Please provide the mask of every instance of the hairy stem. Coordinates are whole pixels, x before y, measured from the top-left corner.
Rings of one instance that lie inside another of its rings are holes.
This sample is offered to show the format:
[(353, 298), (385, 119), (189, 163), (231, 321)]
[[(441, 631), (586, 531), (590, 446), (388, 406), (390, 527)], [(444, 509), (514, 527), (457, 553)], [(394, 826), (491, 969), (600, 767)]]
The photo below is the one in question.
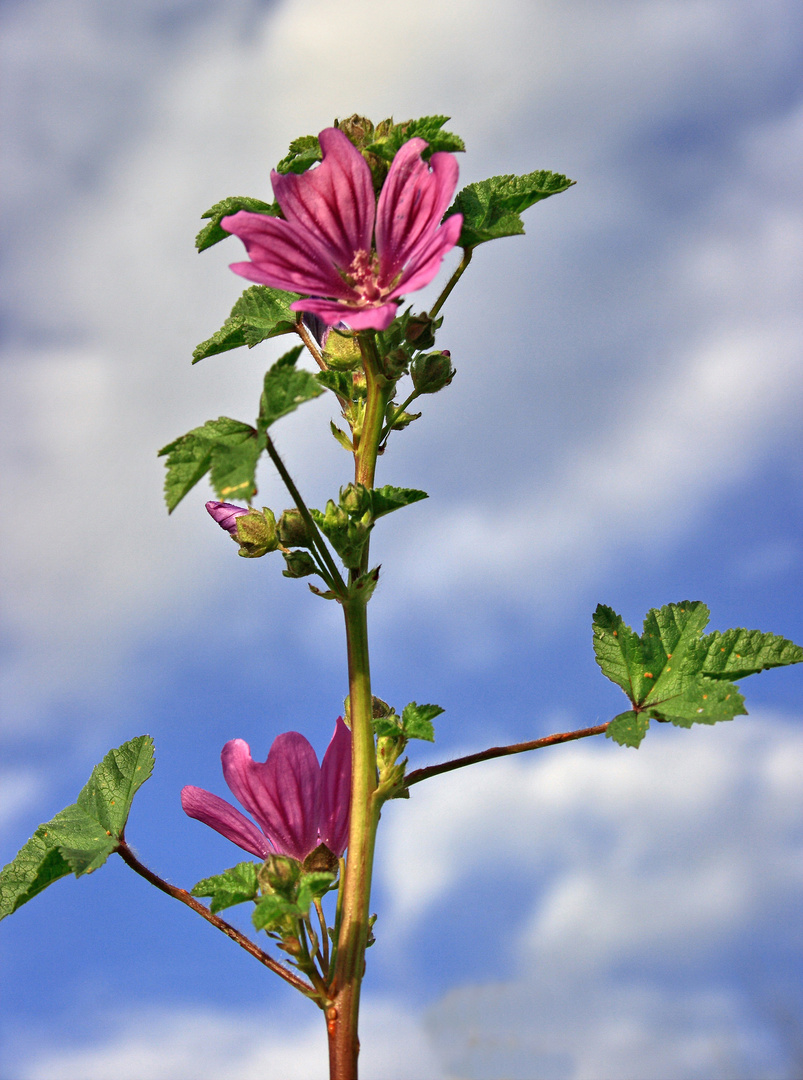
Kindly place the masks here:
[(302, 313), (299, 313), (296, 321), (296, 332), (299, 336), (317, 364), (322, 370), (326, 370), (326, 364), (317, 343), (304, 323)]
[[(379, 816), (379, 803), (375, 796), (377, 780), (368, 638), (366, 600), (355, 591), (343, 604), (347, 645), (349, 685), (349, 711), (352, 729), (352, 774), (351, 809), (348, 853), (339, 900), (337, 946), (332, 963), (333, 975), (330, 987), (331, 1006), (326, 1010), (331, 1080), (357, 1080), (359, 1046), (358, 1025), (361, 982), (364, 975), (375, 837)], [(366, 405), (362, 430), (355, 451), (355, 481), (373, 488), (378, 450), (388, 398), (393, 385), (381, 374), (374, 333), (362, 333), (359, 337), (366, 379)], [(368, 566), (368, 546), (366, 542), (361, 563), (361, 573)]]
[(501, 757), (525, 752), (605, 733), (609, 723), (568, 732), (555, 734), (527, 742), (500, 747), (493, 747), (484, 751), (413, 771), (405, 777), (405, 786), (410, 786), (423, 780), (473, 764)]
[(266, 434), (265, 438), (267, 451), (304, 521), (311, 541), (314, 545), (314, 553), (321, 559), (329, 574), (332, 586), (345, 596), (347, 592), (347, 587), (332, 556), (298, 490), (277, 452), (270, 436)]
[(305, 981), (289, 971), (238, 930), (217, 916), (185, 890), (174, 886), (162, 879), (138, 860), (122, 837), (116, 850), (126, 864), (138, 874), (161, 891), (185, 904), (234, 941), (263, 964), (308, 997), (316, 997), (315, 989)]
[(446, 285), (429, 313), (429, 317), (433, 319), (437, 315), (471, 261), (473, 251), (472, 247), (463, 248), (463, 256), (458, 266)]

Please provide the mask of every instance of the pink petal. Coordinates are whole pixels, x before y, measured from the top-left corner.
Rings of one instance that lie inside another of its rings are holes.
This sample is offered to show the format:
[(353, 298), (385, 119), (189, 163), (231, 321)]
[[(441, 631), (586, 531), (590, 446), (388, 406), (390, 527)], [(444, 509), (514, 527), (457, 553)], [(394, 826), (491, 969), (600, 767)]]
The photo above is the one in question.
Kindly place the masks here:
[(376, 307), (356, 308), (336, 301), (314, 298), (307, 298), (290, 304), (292, 310), (310, 312), (320, 317), (329, 327), (341, 321), (345, 322), (351, 329), (358, 330), (369, 328), (380, 330), (386, 329), (397, 315), (397, 304), (391, 301)]
[(325, 754), (321, 770), (321, 808), (319, 834), (320, 840), (339, 858), (348, 844), (352, 764), (352, 735), (341, 716), (336, 721), (335, 731)]
[(252, 281), (288, 291), (339, 296), (345, 298), (353, 297), (353, 291), (336, 271), (330, 254), (322, 243), (300, 227), (274, 217), (243, 211), (221, 219), (222, 227), (242, 240), (252, 262), (232, 264), (231, 269)]
[(287, 732), (274, 739), (266, 764), (254, 762), (248, 744), (238, 739), (228, 742), (221, 753), (224, 778), (235, 796), (255, 819), (278, 851), (301, 860), (317, 846), (317, 828), (320, 800), (320, 771), (316, 755), (308, 740), (297, 732)]
[(350, 267), (355, 252), (361, 250), (370, 251), (375, 209), (375, 200), (370, 169), (360, 153), (341, 130), (330, 128), (320, 132), (319, 141), (324, 155), (321, 164), (304, 173), (280, 175), (274, 171), (271, 176), (274, 193), (287, 221), (298, 225), (304, 232), (318, 237), (326, 248), (333, 263), (343, 269)]
[(376, 244), (380, 262), (380, 278), (389, 283), (407, 262), (415, 262), (424, 256), (454, 193), (458, 176), (458, 165), (453, 155), (443, 152), (433, 153), (429, 167), (420, 157), (427, 144), (422, 139), (410, 139), (396, 154), (381, 192), (377, 209)]
[(418, 258), (411, 260), (405, 269), (396, 287), (391, 293), (391, 297), (397, 297), (407, 292), (411, 292), (424, 287), (435, 277), (439, 270), (444, 257), (458, 242), (462, 226), (463, 216), (455, 213), (435, 233), (425, 250), (419, 253)]
[(192, 786), (185, 786), (181, 793), (181, 801), (184, 811), (191, 817), (203, 822), (243, 849), (263, 860), (270, 854), (271, 848), (265, 837), (241, 812), (219, 797), (203, 789)]

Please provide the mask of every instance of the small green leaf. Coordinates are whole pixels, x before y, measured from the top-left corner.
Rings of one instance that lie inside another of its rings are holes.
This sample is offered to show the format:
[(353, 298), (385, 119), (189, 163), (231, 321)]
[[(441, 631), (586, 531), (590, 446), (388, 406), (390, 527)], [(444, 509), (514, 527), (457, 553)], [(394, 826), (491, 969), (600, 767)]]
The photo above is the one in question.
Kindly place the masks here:
[(317, 372), (315, 377), (322, 386), (330, 390), (339, 397), (347, 401), (351, 399), (353, 390), (353, 379), (351, 373), (343, 371), (331, 370)]
[(371, 494), (373, 518), (376, 519), (397, 509), (428, 498), (427, 493), (422, 490), (401, 488), (388, 485), (378, 488), (372, 489)]
[(197, 346), (193, 353), (193, 364), (210, 356), (243, 346), (250, 348), (267, 339), (293, 332), (296, 326), (296, 313), (290, 310), (290, 305), (299, 298), (298, 294), (286, 292), (261, 285), (255, 285), (246, 290), (237, 301), (223, 326), (211, 337)]
[(198, 897), (211, 897), (210, 911), (214, 913), (243, 902), (256, 899), (259, 889), (257, 874), (259, 868), (258, 864), (251, 862), (242, 862), (218, 875), (199, 881), (191, 891), (191, 895)]
[(366, 151), (375, 154), (389, 163), (401, 147), (409, 140), (418, 137), (429, 143), (423, 155), (426, 161), (436, 151), (461, 152), (465, 151), (464, 141), (455, 134), (442, 130), (443, 126), (451, 118), (437, 115), (424, 117), (393, 125), (387, 134), (376, 139), (366, 147)]
[(75, 803), (61, 811), (53, 820), (40, 826), (14, 859), (0, 873), (0, 919), (10, 914), (53, 882), (73, 871), (77, 877), (90, 872), (102, 865), (119, 844), (135, 793), (150, 775), (153, 767), (153, 744), (149, 736), (141, 736), (108, 753), (95, 768)]
[(265, 375), (263, 391), (260, 402), (260, 413), (257, 423), (260, 431), (264, 431), (277, 420), (293, 411), (302, 403), (320, 396), (324, 391), (314, 374), (302, 369), (296, 369), (295, 365), (304, 347), (298, 346), (287, 353), (276, 362)]
[(410, 702), (402, 711), (402, 727), (406, 736), (427, 741), (434, 742), (434, 728), (432, 722), (434, 718), (445, 711), (442, 707), (431, 704), (419, 705), (415, 702)]
[(165, 483), (165, 499), (170, 513), (184, 497), (211, 469), (214, 489), (221, 499), (234, 496), (248, 501), (256, 494), (255, 473), (256, 464), (262, 448), (258, 443), (258, 431), (251, 426), (227, 417), (219, 417), (185, 434), (161, 449), (158, 456), (167, 456), (167, 473)]
[(291, 142), (288, 154), (276, 165), (276, 171), (281, 174), (294, 173), (300, 174), (304, 172), (317, 162), (322, 161), (322, 153), (319, 142), (318, 137), (313, 135), (298, 137)]
[(292, 901), (276, 893), (269, 893), (260, 899), (252, 914), (253, 925), (258, 930), (263, 929), (267, 931), (282, 928), (288, 916), (297, 915), (297, 905)]
[(338, 443), (346, 450), (353, 453), (354, 448), (353, 444), (344, 431), (337, 426), (333, 421), (330, 421), (330, 429), (333, 436)]
[(461, 247), (472, 247), (494, 239), (525, 233), (520, 215), (525, 209), (537, 202), (568, 189), (575, 182), (562, 175), (546, 171), (536, 171), (522, 176), (502, 175), (469, 185), (458, 193), (453, 204), (446, 212), (444, 219), (456, 213), (462, 213), (464, 218), (459, 243)]
[(803, 662), (803, 648), (784, 638), (756, 630), (730, 629), (722, 633), (716, 631), (704, 637), (694, 648), (695, 661), (704, 675), (717, 679), (737, 679), (771, 668)]
[(637, 748), (643, 739), (649, 726), (649, 718), (644, 712), (627, 711), (614, 718), (607, 727), (605, 734), (620, 745)]
[(202, 219), (211, 219), (209, 224), (203, 227), (196, 237), (195, 245), (199, 253), (231, 235), (223, 229), (220, 224), (222, 218), (243, 210), (275, 216), (282, 216), (277, 203), (268, 204), (258, 199), (247, 197), (229, 197), (215, 204), (202, 215)]

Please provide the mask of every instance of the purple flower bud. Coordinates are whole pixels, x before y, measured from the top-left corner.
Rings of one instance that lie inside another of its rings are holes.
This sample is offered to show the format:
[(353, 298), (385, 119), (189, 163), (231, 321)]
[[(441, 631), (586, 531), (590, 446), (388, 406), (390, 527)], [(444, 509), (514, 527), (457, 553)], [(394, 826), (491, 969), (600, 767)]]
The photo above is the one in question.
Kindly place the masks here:
[(298, 732), (287, 732), (274, 739), (266, 763), (254, 762), (248, 743), (240, 739), (228, 741), (221, 754), (224, 777), (231, 791), (258, 824), (258, 828), (235, 807), (212, 793), (193, 786), (184, 787), (181, 794), (182, 807), (188, 815), (205, 823), (245, 850), (264, 860), (273, 853), (289, 856), (301, 862), (322, 843), (339, 858), (348, 844), (351, 776), (351, 733), (340, 716), (321, 767), (309, 741)]
[(249, 513), (249, 509), (225, 502), (209, 501), (205, 504), (208, 512), (219, 525), (226, 531), (236, 538), (236, 521), (238, 517)]

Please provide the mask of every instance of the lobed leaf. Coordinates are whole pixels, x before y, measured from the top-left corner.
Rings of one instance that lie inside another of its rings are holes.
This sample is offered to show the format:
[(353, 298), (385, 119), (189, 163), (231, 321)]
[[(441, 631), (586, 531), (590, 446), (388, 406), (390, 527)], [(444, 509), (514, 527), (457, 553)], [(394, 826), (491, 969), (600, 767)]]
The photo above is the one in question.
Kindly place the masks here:
[(730, 681), (770, 668), (803, 661), (803, 648), (775, 635), (738, 629), (701, 636), (710, 618), (709, 609), (701, 602), (684, 601), (648, 611), (641, 637), (637, 636), (609, 606), (598, 605), (593, 618), (594, 651), (602, 672), (625, 691), (634, 708), (616, 717), (607, 728), (606, 735), (623, 745), (639, 746), (652, 718), (689, 728), (693, 723), (713, 724), (747, 713), (741, 691)]
[(322, 160), (322, 154), (318, 137), (314, 135), (300, 136), (291, 142), (288, 153), (276, 166), (276, 171), (281, 174), (294, 173), (302, 173), (309, 169), (312, 165)]
[(620, 745), (637, 748), (640, 744), (649, 727), (649, 719), (646, 713), (631, 710), (618, 715), (609, 723), (605, 733), (606, 737), (611, 739)]
[(437, 705), (429, 704), (419, 705), (415, 702), (410, 702), (403, 710), (401, 719), (403, 731), (408, 738), (414, 738), (434, 742), (434, 729), (432, 721), (435, 717), (443, 713), (444, 709)]
[(290, 309), (290, 305), (299, 298), (298, 294), (286, 292), (263, 285), (256, 285), (247, 289), (235, 303), (228, 318), (220, 329), (208, 339), (198, 345), (193, 352), (193, 364), (210, 356), (243, 346), (250, 348), (267, 339), (293, 332), (296, 326), (296, 313)]
[(376, 519), (397, 509), (428, 498), (427, 493), (421, 490), (395, 487), (390, 485), (386, 485), (380, 488), (371, 489), (372, 516)]
[(242, 862), (220, 874), (199, 881), (191, 891), (191, 895), (198, 897), (211, 897), (210, 910), (213, 914), (232, 906), (257, 898), (259, 892), (258, 873), (259, 865), (253, 862)]
[(258, 442), (258, 431), (251, 426), (227, 417), (219, 417), (187, 433), (162, 448), (157, 455), (167, 457), (167, 471), (164, 490), (168, 511), (172, 512), (185, 495), (211, 470), (213, 486), (221, 500), (236, 497), (249, 500), (256, 494), (255, 474), (256, 464), (262, 448)]
[(443, 126), (451, 118), (437, 115), (424, 117), (392, 125), (388, 132), (368, 144), (366, 150), (389, 162), (406, 142), (415, 137), (424, 139), (429, 145), (423, 156), (427, 160), (433, 152), (446, 151), (454, 153), (466, 151), (463, 140), (455, 134), (442, 130)]
[(563, 175), (541, 170), (520, 176), (504, 175), (471, 184), (461, 190), (443, 218), (462, 212), (464, 218), (459, 243), (461, 247), (468, 248), (495, 239), (525, 233), (520, 214), (527, 208), (537, 202), (566, 190), (575, 183)]
[(153, 766), (153, 743), (149, 736), (141, 736), (108, 753), (94, 769), (76, 802), (39, 827), (13, 860), (0, 873), (0, 919), (12, 913), (50, 884), (72, 872), (78, 877), (97, 869), (119, 845), (136, 790), (150, 777)]
[(202, 215), (202, 219), (211, 219), (209, 223), (200, 230), (195, 239), (195, 246), (199, 252), (212, 246), (231, 235), (222, 228), (220, 224), (222, 218), (233, 214), (241, 210), (267, 214), (271, 216), (281, 216), (281, 211), (277, 203), (269, 204), (255, 198), (238, 196), (225, 198), (214, 205)]
[(281, 357), (269, 370), (265, 376), (260, 404), (260, 413), (257, 423), (259, 430), (263, 432), (277, 420), (295, 410), (300, 404), (323, 394), (324, 390), (314, 374), (302, 369), (296, 369), (295, 365), (303, 350), (303, 346), (297, 346)]

